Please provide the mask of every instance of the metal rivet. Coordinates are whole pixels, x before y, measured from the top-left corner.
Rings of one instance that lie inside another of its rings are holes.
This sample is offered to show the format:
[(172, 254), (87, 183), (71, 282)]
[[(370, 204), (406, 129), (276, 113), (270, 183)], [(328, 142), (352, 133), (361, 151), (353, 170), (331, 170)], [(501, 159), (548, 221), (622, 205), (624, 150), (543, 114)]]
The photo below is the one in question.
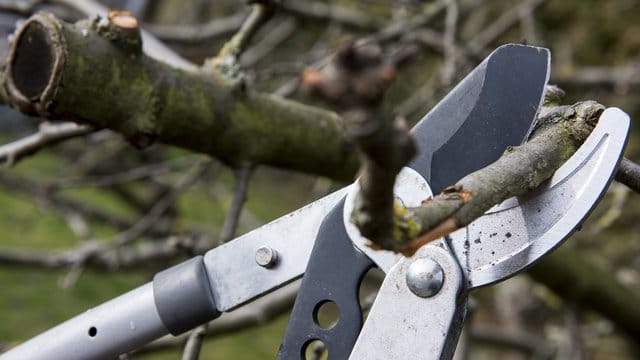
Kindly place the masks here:
[(277, 251), (269, 247), (263, 246), (256, 251), (255, 258), (256, 263), (262, 267), (269, 268), (273, 266), (277, 263), (278, 259), (278, 255)]
[(406, 283), (410, 290), (416, 295), (423, 298), (431, 297), (438, 293), (442, 286), (444, 281), (444, 274), (440, 265), (434, 260), (427, 258), (423, 258), (415, 261), (411, 264), (406, 274)]

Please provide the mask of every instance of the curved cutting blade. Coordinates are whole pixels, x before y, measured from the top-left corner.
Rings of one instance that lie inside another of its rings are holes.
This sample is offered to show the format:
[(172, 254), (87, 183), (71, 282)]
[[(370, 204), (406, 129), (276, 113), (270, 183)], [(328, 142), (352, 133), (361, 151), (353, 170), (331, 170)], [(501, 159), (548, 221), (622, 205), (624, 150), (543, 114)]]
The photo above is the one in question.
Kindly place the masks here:
[[(508, 146), (520, 144), (528, 134), (543, 96), (549, 73), (549, 53), (547, 49), (517, 45), (507, 45), (497, 49), (411, 130), (418, 146), (418, 153), (409, 166), (422, 177), (428, 181), (436, 193), (465, 175), (495, 161)], [(314, 339), (323, 341), (328, 349), (331, 359), (343, 359), (348, 356), (360, 330), (362, 319), (359, 309), (357, 289), (364, 273), (373, 265), (372, 261), (387, 268), (395, 262), (393, 255), (382, 255), (383, 259), (361, 247), (363, 253), (352, 245), (363, 246), (361, 241), (347, 233), (343, 209), (344, 202), (340, 202), (334, 210), (324, 220), (319, 230), (278, 356), (279, 359), (298, 358)], [(334, 302), (340, 309), (340, 319), (335, 326), (329, 329), (321, 329), (314, 318), (318, 308), (327, 301)]]
[(447, 186), (451, 185), (464, 176), (488, 165), (498, 159), (507, 147), (521, 144), (529, 136), (538, 108), (543, 100), (549, 75), (550, 54), (546, 48), (511, 44), (500, 47), (494, 51), (462, 81), (412, 129), (418, 148), (418, 155), (408, 164), (428, 181), (434, 194), (438, 193)]
[[(462, 81), (411, 130), (418, 147), (418, 153), (408, 166), (397, 177), (394, 192), (408, 206), (418, 206), (421, 201), (451, 185), (464, 176), (497, 160), (508, 146), (519, 145), (530, 134), (539, 105), (543, 99), (549, 75), (549, 50), (537, 47), (509, 44), (495, 50)], [(346, 197), (343, 217), (346, 230), (353, 243), (376, 263), (386, 273), (403, 257), (391, 251), (373, 250), (350, 219), (354, 201), (359, 188), (357, 182)]]
[(595, 206), (606, 190), (624, 150), (629, 130), (629, 117), (618, 108), (609, 108), (601, 116), (598, 124), (584, 144), (580, 148), (554, 175), (547, 183), (542, 185), (534, 192), (524, 197), (512, 198), (493, 208), (466, 228), (457, 231), (451, 235), (451, 244), (462, 266), (467, 269), (470, 288), (491, 284), (511, 276), (530, 265), (557, 246), (565, 239), (572, 234)]

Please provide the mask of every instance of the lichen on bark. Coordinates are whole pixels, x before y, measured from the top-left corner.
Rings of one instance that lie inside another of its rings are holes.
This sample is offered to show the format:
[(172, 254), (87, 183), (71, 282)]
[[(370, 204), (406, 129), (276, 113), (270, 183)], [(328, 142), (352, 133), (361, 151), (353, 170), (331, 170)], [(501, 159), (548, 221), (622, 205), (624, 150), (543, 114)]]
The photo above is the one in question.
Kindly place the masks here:
[[(335, 113), (241, 87), (207, 67), (195, 72), (176, 69), (139, 52), (120, 36), (132, 37), (130, 32), (112, 31), (106, 37), (98, 24), (104, 20), (83, 21), (73, 24), (64, 23), (52, 15), (39, 13), (27, 20), (17, 32), (5, 74), (7, 80), (5, 85), (12, 104), (25, 112), (52, 119), (70, 119), (113, 130), (123, 135), (138, 147), (144, 147), (158, 141), (209, 154), (232, 166), (239, 166), (246, 163), (270, 165), (349, 181), (357, 169), (358, 160), (352, 145), (342, 135), (342, 118)], [(34, 65), (43, 70), (34, 73)]]
[(605, 107), (593, 101), (585, 101), (569, 106), (560, 106), (543, 108), (540, 113), (536, 130), (525, 144), (507, 149), (497, 161), (484, 168), (466, 176), (434, 198), (426, 200), (420, 207), (395, 210), (396, 226), (402, 228), (411, 227), (419, 234), (412, 238), (403, 231), (395, 231), (394, 235), (401, 237), (392, 240), (392, 250), (411, 255), (420, 247), (425, 244), (469, 224), (493, 206), (511, 197), (525, 194), (536, 188), (550, 177), (581, 146), (593, 129)]

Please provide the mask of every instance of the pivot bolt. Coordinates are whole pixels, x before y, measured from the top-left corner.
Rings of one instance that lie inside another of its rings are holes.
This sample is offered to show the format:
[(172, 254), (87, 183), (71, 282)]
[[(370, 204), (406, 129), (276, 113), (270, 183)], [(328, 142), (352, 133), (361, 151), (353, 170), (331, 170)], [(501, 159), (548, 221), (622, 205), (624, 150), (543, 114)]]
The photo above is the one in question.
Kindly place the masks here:
[(440, 265), (435, 261), (429, 258), (423, 258), (415, 261), (410, 265), (406, 275), (406, 283), (410, 290), (416, 295), (423, 298), (431, 297), (437, 294), (443, 285), (444, 279), (444, 274)]
[(269, 247), (264, 246), (257, 249), (255, 256), (255, 260), (257, 264), (263, 267), (268, 268), (273, 267), (277, 263), (278, 259), (278, 255), (277, 251)]

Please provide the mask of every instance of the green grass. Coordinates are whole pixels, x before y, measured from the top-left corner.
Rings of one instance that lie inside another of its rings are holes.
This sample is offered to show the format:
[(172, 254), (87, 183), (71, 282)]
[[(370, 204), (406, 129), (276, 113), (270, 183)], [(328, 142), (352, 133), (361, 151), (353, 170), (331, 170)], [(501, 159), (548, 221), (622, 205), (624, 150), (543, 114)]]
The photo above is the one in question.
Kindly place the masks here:
[(66, 247), (75, 243), (74, 236), (65, 223), (64, 219), (59, 215), (51, 212), (40, 205), (36, 199), (26, 197), (20, 194), (12, 193), (6, 189), (0, 189), (0, 227), (2, 231), (0, 237), (0, 245), (4, 248), (14, 248), (47, 249)]

